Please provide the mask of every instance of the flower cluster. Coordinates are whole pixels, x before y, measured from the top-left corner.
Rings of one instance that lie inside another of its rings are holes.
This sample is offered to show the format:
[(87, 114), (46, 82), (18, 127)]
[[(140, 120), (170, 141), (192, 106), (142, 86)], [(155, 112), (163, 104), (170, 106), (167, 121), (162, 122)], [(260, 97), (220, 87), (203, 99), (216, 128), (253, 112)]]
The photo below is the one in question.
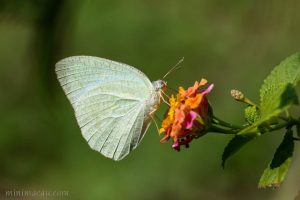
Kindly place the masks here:
[(174, 95), (171, 95), (169, 99), (169, 104), (170, 106), (166, 113), (165, 118), (162, 123), (162, 127), (159, 132), (166, 135), (161, 139), (162, 144), (166, 142), (171, 138), (173, 138), (173, 143), (172, 148), (179, 151), (181, 145), (185, 145), (187, 147), (192, 140), (205, 134), (209, 127), (212, 115), (212, 112), (206, 96), (207, 92), (208, 93), (212, 91), (214, 85), (212, 84), (206, 89), (201, 91), (200, 87), (205, 85), (207, 82), (207, 80), (203, 79), (199, 82), (195, 82), (194, 86), (190, 87), (186, 90), (182, 87), (179, 87), (178, 92), (175, 99)]

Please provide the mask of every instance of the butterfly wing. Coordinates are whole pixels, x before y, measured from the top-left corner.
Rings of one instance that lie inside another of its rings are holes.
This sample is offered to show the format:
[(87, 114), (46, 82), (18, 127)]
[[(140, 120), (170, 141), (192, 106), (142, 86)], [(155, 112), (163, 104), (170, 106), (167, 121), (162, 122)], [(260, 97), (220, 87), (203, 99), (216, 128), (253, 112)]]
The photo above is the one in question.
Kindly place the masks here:
[(114, 160), (120, 160), (139, 144), (150, 122), (147, 118), (149, 110), (147, 101), (154, 94), (154, 89), (149, 79), (140, 71), (128, 65), (101, 58), (88, 56), (74, 56), (62, 60), (56, 64), (56, 71), (58, 79), (64, 91), (71, 103), (75, 111), (76, 118), (81, 130), (83, 136), (91, 148)]

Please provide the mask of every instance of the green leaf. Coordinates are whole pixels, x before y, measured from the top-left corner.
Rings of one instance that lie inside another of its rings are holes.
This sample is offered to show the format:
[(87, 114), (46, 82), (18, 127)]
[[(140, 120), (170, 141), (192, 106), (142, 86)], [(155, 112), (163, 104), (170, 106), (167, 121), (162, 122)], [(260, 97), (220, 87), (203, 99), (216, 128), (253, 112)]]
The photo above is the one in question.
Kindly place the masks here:
[(268, 168), (264, 170), (263, 174), (260, 179), (258, 186), (260, 188), (278, 188), (284, 179), (287, 173), (292, 159), (292, 155), (294, 150), (294, 146), (293, 133), (291, 129), (290, 128), (285, 135), (283, 140), (277, 149), (271, 162)]
[(253, 135), (260, 136), (261, 131), (259, 130), (267, 130), (259, 126), (264, 126), (267, 128), (269, 127), (267, 126), (273, 122), (269, 119), (278, 115), (285, 110), (290, 106), (293, 104), (298, 104), (298, 98), (296, 94), (295, 89), (289, 84), (287, 84), (287, 86), (282, 95), (280, 98), (280, 103), (277, 109), (275, 109), (268, 115), (263, 118), (261, 118), (257, 121), (253, 123), (253, 124), (249, 126), (237, 133), (237, 135)]
[(250, 125), (259, 120), (260, 116), (258, 108), (255, 106), (248, 106), (245, 110), (245, 118), (248, 124), (250, 124)]
[(231, 139), (225, 148), (223, 153), (222, 156), (222, 165), (223, 169), (225, 167), (225, 163), (227, 159), (233, 155), (242, 147), (247, 143), (253, 139), (255, 137), (249, 136), (242, 136), (236, 135)]
[(291, 91), (297, 84), (300, 79), (300, 53), (296, 53), (286, 59), (277, 66), (265, 80), (260, 90), (260, 94), (261, 100), (260, 106), (262, 118), (266, 119), (270, 118), (274, 116), (274, 111), (281, 109), (285, 109), (294, 102), (294, 100), (290, 101), (289, 98), (294, 98), (294, 95), (290, 96), (292, 91)]
[(300, 53), (296, 53), (286, 59), (276, 67), (274, 69), (269, 76), (265, 79), (264, 83), (261, 88), (260, 93), (261, 98), (260, 109), (261, 118), (250, 126), (247, 127), (239, 132), (238, 135), (251, 135), (255, 134), (258, 136), (260, 135), (258, 127), (264, 125), (268, 125), (268, 121), (277, 116), (281, 113), (289, 108), (293, 104), (298, 104), (298, 98), (296, 94), (295, 87), (300, 79)]
[(298, 99), (298, 95), (297, 97), (296, 91), (294, 87), (291, 83), (288, 83), (284, 91), (281, 96), (279, 108), (282, 109), (283, 109), (287, 106), (294, 104), (297, 105), (299, 104)]
[[(245, 109), (245, 115), (246, 119), (250, 125), (238, 132), (236, 136), (229, 142), (224, 151), (222, 157), (222, 166), (224, 167), (226, 160), (235, 153), (247, 143), (256, 137), (261, 135), (261, 133), (267, 132), (274, 121), (270, 120), (277, 116), (281, 113), (289, 108), (293, 104), (298, 104), (298, 98), (295, 91), (295, 87), (300, 79), (300, 53), (296, 53), (286, 59), (277, 66), (265, 80), (260, 90), (261, 101), (260, 106), (260, 112), (256, 111), (252, 108)], [(288, 165), (290, 161), (289, 162), (287, 158), (286, 165)], [(283, 167), (277, 170), (283, 170), (284, 164)]]

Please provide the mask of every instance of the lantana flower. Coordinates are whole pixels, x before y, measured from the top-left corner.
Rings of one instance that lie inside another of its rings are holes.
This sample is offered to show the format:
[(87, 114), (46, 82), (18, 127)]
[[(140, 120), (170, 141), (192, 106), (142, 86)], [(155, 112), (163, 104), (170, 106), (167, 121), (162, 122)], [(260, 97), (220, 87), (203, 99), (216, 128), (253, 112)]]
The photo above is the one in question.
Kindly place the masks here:
[(166, 134), (161, 140), (162, 144), (166, 142), (171, 138), (173, 139), (173, 143), (172, 148), (179, 151), (182, 144), (188, 147), (190, 142), (195, 138), (197, 138), (205, 134), (207, 131), (211, 122), (212, 114), (212, 110), (210, 107), (206, 94), (211, 92), (213, 88), (213, 84), (209, 85), (206, 89), (202, 90), (199, 88), (207, 84), (207, 80), (203, 79), (200, 82), (196, 81), (193, 87), (189, 87), (186, 91), (183, 87), (179, 87), (176, 97), (173, 95), (170, 96), (169, 101), (170, 106), (165, 115), (165, 118), (162, 123), (162, 128), (159, 130), (160, 134)]

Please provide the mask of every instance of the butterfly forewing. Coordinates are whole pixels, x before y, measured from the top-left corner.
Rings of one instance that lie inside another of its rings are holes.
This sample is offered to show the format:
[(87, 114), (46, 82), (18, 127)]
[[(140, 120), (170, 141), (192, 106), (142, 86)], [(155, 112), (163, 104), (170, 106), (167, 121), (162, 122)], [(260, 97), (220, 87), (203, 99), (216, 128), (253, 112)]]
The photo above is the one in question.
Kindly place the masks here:
[(83, 136), (92, 148), (105, 156), (115, 160), (119, 160), (126, 156), (130, 151), (136, 147), (142, 138), (150, 120), (145, 118), (148, 114), (149, 108), (147, 102), (155, 92), (150, 80), (140, 71), (128, 65), (101, 58), (88, 56), (76, 56), (64, 59), (56, 64), (56, 71), (58, 79), (64, 91), (71, 103), (74, 109), (77, 121), (80, 127)]

